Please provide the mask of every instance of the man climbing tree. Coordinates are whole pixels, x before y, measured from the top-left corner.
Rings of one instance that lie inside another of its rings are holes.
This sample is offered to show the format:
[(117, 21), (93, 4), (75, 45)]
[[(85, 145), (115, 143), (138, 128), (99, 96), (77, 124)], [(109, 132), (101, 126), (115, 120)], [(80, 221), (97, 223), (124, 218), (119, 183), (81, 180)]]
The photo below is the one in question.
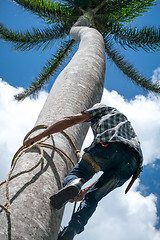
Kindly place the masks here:
[[(90, 122), (94, 135), (94, 139), (91, 145), (85, 149), (81, 161), (75, 166), (64, 180), (63, 185), (64, 187), (56, 193), (49, 199), (54, 208), (59, 209), (63, 207), (67, 202), (75, 198), (79, 193), (79, 199), (81, 194), (85, 196), (80, 205), (76, 213), (74, 213), (68, 226), (59, 233), (58, 240), (72, 240), (76, 234), (78, 234), (82, 232), (90, 217), (91, 217), (95, 210), (99, 201), (110, 192), (116, 188), (122, 186), (133, 174), (133, 177), (125, 192), (126, 194), (129, 189), (142, 170), (142, 163), (143, 159), (139, 141), (128, 119), (123, 114), (113, 107), (109, 107), (103, 104), (95, 104), (93, 107), (74, 116), (66, 117), (50, 126), (45, 131), (34, 137), (28, 139), (24, 142), (24, 146), (28, 146), (51, 134), (61, 131), (76, 124), (83, 122)], [(100, 170), (104, 173), (102, 175), (98, 180), (91, 188), (86, 195), (81, 188), (83, 184), (93, 177), (94, 174)]]
[[(128, 24), (143, 13), (157, 1), (153, 0), (146, 0), (142, 1), (132, 0), (125, 1), (115, 0), (90, 0), (86, 1), (76, 0), (57, 1), (41, 0), (13, 0), (19, 5), (44, 20), (46, 26), (42, 29), (34, 29), (23, 32), (11, 30), (0, 23), (0, 39), (11, 42), (15, 48), (20, 50), (43, 49), (55, 42), (54, 40), (60, 39), (61, 44), (55, 55), (49, 60), (37, 78), (35, 78), (31, 86), (22, 93), (16, 95), (16, 99), (21, 100), (35, 93), (40, 90), (44, 83), (52, 76), (62, 63), (68, 52), (72, 50), (79, 40), (80, 44), (78, 50), (67, 66), (58, 76), (35, 125), (49, 125), (65, 116), (70, 116), (89, 108), (95, 103), (100, 102), (103, 90), (105, 74), (105, 53), (126, 76), (138, 85), (145, 89), (158, 93), (160, 92), (159, 83), (153, 84), (151, 80), (142, 76), (123, 56), (115, 46), (129, 47), (134, 50), (142, 49), (153, 52), (158, 50), (160, 45), (159, 30), (152, 27), (145, 27), (141, 29), (136, 28), (131, 28)], [(46, 197), (51, 195), (54, 187), (56, 192), (61, 186), (61, 181), (64, 177), (70, 168), (70, 164), (66, 162), (64, 158), (55, 151), (50, 152), (45, 148), (45, 155), (41, 168), (37, 171), (35, 170), (31, 173), (26, 173), (25, 177), (17, 178), (9, 183), (9, 190), (12, 207), (12, 214), (6, 217), (4, 211), (1, 211), (0, 218), (1, 231), (0, 232), (0, 238), (6, 240), (15, 239), (56, 240), (59, 227), (62, 215), (62, 211), (50, 211)], [(79, 149), (80, 149), (88, 129), (80, 124), (66, 130), (73, 139)], [(28, 169), (28, 164), (32, 165), (37, 163), (37, 155), (32, 150), (26, 154), (22, 155), (16, 165), (15, 174), (19, 173), (23, 168)], [(54, 144), (65, 151), (71, 156), (73, 152), (67, 141), (57, 134), (53, 139), (48, 139), (50, 143)], [(5, 202), (5, 189), (2, 185), (0, 202)], [(113, 144), (108, 139), (109, 143), (108, 147), (103, 147), (103, 151), (109, 151)], [(61, 235), (67, 234), (71, 227), (69, 226)], [(87, 200), (88, 193), (82, 202), (81, 207)], [(75, 228), (71, 231), (72, 239), (75, 232)], [(87, 119), (80, 119), (84, 114), (80, 115), (79, 120), (86, 121)], [(26, 214), (19, 214), (19, 209), (24, 212)], [(132, 142), (131, 139), (126, 140), (128, 144)], [(102, 143), (108, 140), (102, 139)], [(82, 162), (86, 161), (83, 156)], [(66, 122), (70, 123), (68, 117)], [(26, 158), (33, 161), (26, 161)], [(78, 233), (83, 229), (76, 231)]]

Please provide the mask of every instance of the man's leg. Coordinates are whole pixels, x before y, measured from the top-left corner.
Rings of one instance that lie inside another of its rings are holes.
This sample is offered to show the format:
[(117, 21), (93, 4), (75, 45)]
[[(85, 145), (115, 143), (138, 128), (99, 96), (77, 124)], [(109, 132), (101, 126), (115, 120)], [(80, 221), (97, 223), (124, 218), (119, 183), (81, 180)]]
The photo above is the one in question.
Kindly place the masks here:
[[(115, 168), (113, 166), (114, 164), (108, 164), (108, 160), (107, 162), (107, 166), (108, 166), (102, 175), (97, 182), (89, 191), (86, 195), (84, 199), (81, 203), (76, 213), (74, 213), (69, 224), (69, 225), (59, 239), (59, 240), (63, 240), (69, 239), (67, 240), (71, 240), (74, 238), (66, 238), (68, 229), (74, 229), (77, 234), (81, 233), (84, 229), (84, 227), (87, 223), (89, 219), (95, 211), (99, 201), (110, 192), (116, 188), (122, 186), (124, 182), (126, 182), (132, 175), (137, 168), (138, 166), (138, 162), (135, 154), (127, 148), (123, 146), (118, 145), (116, 146), (111, 149), (115, 152), (112, 154), (114, 157), (114, 159), (110, 159), (111, 161), (115, 161), (117, 164)], [(114, 168), (110, 168), (111, 165)]]
[(82, 159), (71, 171), (68, 176), (64, 179), (63, 185), (64, 187), (51, 197), (50, 200), (51, 203), (54, 208), (59, 209), (65, 205), (70, 199), (74, 199), (77, 196), (81, 189), (82, 185), (90, 179), (94, 174), (95, 173), (92, 167), (87, 162)]
[(79, 234), (80, 233), (84, 230), (84, 226), (86, 225), (88, 221), (95, 211), (99, 201), (110, 192), (119, 186), (120, 181), (119, 176), (115, 173), (114, 172), (109, 174), (109, 173), (106, 172), (102, 174), (102, 175), (92, 188), (89, 190), (85, 197), (82, 201), (79, 207), (76, 212), (73, 215), (70, 222), (69, 221), (69, 226), (75, 228), (77, 233)]
[(84, 179), (84, 182), (86, 182), (90, 179), (91, 179), (94, 174), (95, 174), (94, 170), (91, 165), (87, 162), (85, 160), (81, 159), (79, 163), (76, 164), (76, 165), (67, 176), (64, 180), (63, 182), (63, 186), (65, 186), (69, 184), (69, 183), (75, 179), (80, 178)]
[(118, 186), (119, 180), (116, 175), (115, 179), (112, 173), (109, 177), (108, 174), (103, 173), (102, 175), (97, 182), (88, 192), (85, 197), (80, 204), (80, 205), (77, 211), (73, 215), (70, 221), (68, 226), (61, 232), (60, 233), (58, 237), (58, 240), (73, 240), (73, 239), (76, 234), (80, 234), (84, 229), (84, 227), (87, 223), (88, 221), (95, 211), (99, 201), (108, 193)]

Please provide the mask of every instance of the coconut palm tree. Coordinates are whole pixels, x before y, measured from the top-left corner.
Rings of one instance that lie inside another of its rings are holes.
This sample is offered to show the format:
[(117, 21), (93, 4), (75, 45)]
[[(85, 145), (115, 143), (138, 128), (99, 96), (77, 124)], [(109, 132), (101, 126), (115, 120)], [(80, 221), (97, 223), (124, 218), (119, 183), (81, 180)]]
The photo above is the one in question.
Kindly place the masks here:
[[(80, 42), (77, 52), (64, 70), (60, 73), (53, 86), (45, 104), (37, 120), (36, 125), (45, 124), (49, 125), (62, 117), (80, 112), (96, 103), (100, 101), (103, 89), (105, 70), (105, 50), (109, 56), (115, 63), (129, 78), (148, 90), (159, 92), (159, 86), (150, 82), (150, 80), (143, 77), (129, 64), (124, 59), (115, 47), (115, 43), (122, 45), (124, 47), (131, 47), (136, 50), (142, 48), (147, 51), (156, 51), (159, 47), (158, 31), (151, 28), (146, 28), (139, 30), (133, 29), (124, 26), (125, 22), (130, 22), (152, 5), (154, 1), (104, 1), (100, 0), (72, 1), (63, 1), (29, 0), (16, 0), (16, 2), (44, 19), (48, 27), (41, 30), (35, 29), (24, 33), (11, 31), (1, 25), (0, 32), (2, 38), (13, 43), (15, 48), (22, 50), (45, 48), (51, 44), (54, 39), (61, 39), (62, 44), (56, 55), (49, 61), (34, 83), (23, 93), (15, 97), (18, 99), (22, 99), (34, 93), (41, 88), (42, 84), (56, 71), (66, 55), (68, 51), (72, 49), (77, 40)], [(59, 151), (51, 149), (44, 148), (44, 157), (40, 165), (31, 172), (22, 175), (14, 179), (9, 182), (9, 193), (11, 205), (11, 214), (6, 214), (2, 209), (0, 212), (0, 239), (7, 240), (37, 239), (56, 240), (63, 212), (63, 210), (56, 211), (49, 206), (49, 197), (62, 186), (63, 179), (72, 167), (70, 163)], [(29, 150), (19, 158), (14, 170), (13, 175), (30, 168), (37, 163), (40, 157), (38, 152), (34, 149)], [(78, 148), (80, 149), (87, 131), (88, 127), (87, 123), (78, 125), (66, 130), (69, 135)], [(50, 144), (55, 145), (63, 150), (76, 162), (73, 149), (69, 142), (63, 135), (59, 133), (47, 140)], [(5, 203), (5, 186), (1, 185), (0, 203)], [(72, 38), (69, 37), (69, 32)]]
[[(62, 181), (73, 165), (59, 151), (52, 149), (44, 148), (44, 157), (40, 165), (32, 171), (24, 174), (15, 178), (9, 182), (9, 193), (11, 205), (11, 214), (6, 215), (5, 211), (0, 210), (0, 239), (6, 240), (31, 239), (35, 240), (40, 239), (56, 240), (61, 221), (63, 210), (58, 211), (51, 208), (49, 201), (49, 197), (55, 192), (62, 187)], [(44, 124), (49, 125), (65, 116), (69, 116), (82, 111), (87, 108), (100, 101), (102, 95), (105, 71), (105, 63), (104, 42), (102, 36), (97, 30), (87, 27), (89, 23), (88, 18), (81, 17), (71, 29), (71, 34), (73, 38), (80, 41), (79, 49), (65, 69), (60, 74), (56, 80), (44, 106), (37, 120), (36, 125)], [(21, 156), (15, 166), (12, 176), (31, 168), (39, 162), (40, 158), (39, 152), (33, 148)], [(57, 147), (62, 150), (72, 158), (76, 162), (77, 160), (75, 156), (74, 149), (68, 140), (61, 132), (48, 139), (48, 143)], [(88, 128), (88, 124), (84, 124), (75, 126), (66, 130), (67, 134), (69, 135), (76, 146), (80, 149)], [(6, 191), (4, 183), (1, 187), (0, 204), (5, 203), (6, 199)]]

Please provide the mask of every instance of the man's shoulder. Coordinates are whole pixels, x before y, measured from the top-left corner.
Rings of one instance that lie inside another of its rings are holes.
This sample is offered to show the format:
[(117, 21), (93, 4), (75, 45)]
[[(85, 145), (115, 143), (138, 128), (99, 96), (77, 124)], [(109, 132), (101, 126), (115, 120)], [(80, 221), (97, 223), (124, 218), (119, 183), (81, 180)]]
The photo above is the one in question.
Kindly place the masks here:
[(114, 114), (119, 113), (121, 112), (114, 107), (109, 106), (103, 103), (97, 103), (95, 104), (90, 108), (85, 111), (88, 111), (90, 113), (97, 114), (95, 115), (102, 114), (103, 112), (104, 116), (106, 113), (106, 115), (110, 113)]
[(112, 110), (115, 109), (116, 111), (116, 108), (109, 106), (103, 103), (97, 103), (93, 105), (92, 108), (93, 109), (104, 108), (108, 110)]

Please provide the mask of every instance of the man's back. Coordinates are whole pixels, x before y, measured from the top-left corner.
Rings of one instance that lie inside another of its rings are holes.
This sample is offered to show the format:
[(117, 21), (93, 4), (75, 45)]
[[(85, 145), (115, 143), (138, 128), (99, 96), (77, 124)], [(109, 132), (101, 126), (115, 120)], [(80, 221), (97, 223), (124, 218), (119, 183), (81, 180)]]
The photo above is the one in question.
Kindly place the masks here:
[(97, 144), (100, 142), (108, 143), (113, 142), (121, 142), (128, 145), (134, 149), (139, 155), (139, 156), (141, 160), (141, 163), (143, 158), (139, 140), (130, 122), (124, 114), (123, 114), (115, 108), (106, 106), (105, 104), (100, 103), (96, 104), (91, 108), (85, 111), (89, 112), (90, 116), (88, 120), (86, 121), (91, 123), (91, 127), (93, 131), (94, 137), (94, 139), (92, 143), (89, 147), (85, 149), (85, 152), (90, 150), (91, 149)]

